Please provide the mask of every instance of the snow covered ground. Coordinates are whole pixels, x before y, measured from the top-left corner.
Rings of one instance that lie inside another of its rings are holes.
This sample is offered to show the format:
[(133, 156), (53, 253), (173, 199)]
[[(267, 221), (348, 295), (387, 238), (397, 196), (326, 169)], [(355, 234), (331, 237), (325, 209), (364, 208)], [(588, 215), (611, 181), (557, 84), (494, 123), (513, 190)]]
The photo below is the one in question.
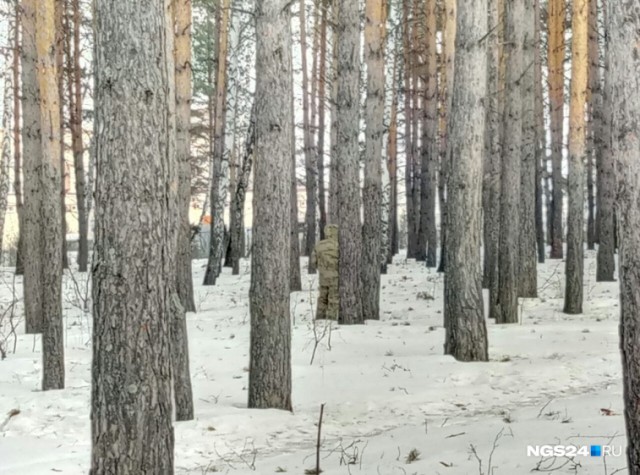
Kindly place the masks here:
[[(398, 259), (383, 278), (382, 321), (354, 327), (328, 327), (324, 321), (313, 327), (316, 278), (303, 273), (303, 291), (292, 295), (293, 337), (293, 414), (279, 411), (246, 409), (249, 347), (248, 261), (241, 276), (231, 276), (226, 268), (217, 287), (196, 286), (198, 313), (188, 315), (192, 374), (197, 420), (175, 424), (176, 473), (191, 474), (220, 473), (242, 474), (303, 473), (315, 466), (317, 423), (321, 404), (326, 403), (322, 428), (321, 465), (324, 474), (406, 475), (516, 475), (543, 472), (611, 475), (625, 472), (625, 457), (572, 457), (527, 456), (527, 445), (613, 445), (616, 453), (625, 448), (620, 362), (618, 346), (618, 283), (595, 283), (595, 255), (588, 251), (585, 266), (585, 315), (569, 316), (562, 314), (564, 263), (552, 260), (539, 268), (540, 298), (522, 302), (522, 324), (509, 326), (489, 325), (490, 363), (459, 363), (443, 354), (442, 302), (443, 276), (418, 264)], [(83, 277), (66, 275), (65, 287), (67, 390), (40, 392), (41, 362), (39, 337), (24, 335), (21, 326), (13, 354), (13, 337), (9, 338), (7, 359), (0, 362), (0, 475), (88, 473), (90, 450), (90, 409), (91, 323), (89, 314), (82, 311)], [(0, 280), (0, 298), (6, 307), (12, 292), (12, 279), (8, 270)], [(194, 261), (195, 283), (201, 283), (205, 261)], [(7, 420), (5, 415), (15, 408), (21, 412)], [(16, 280), (16, 293), (21, 296), (20, 279)]]

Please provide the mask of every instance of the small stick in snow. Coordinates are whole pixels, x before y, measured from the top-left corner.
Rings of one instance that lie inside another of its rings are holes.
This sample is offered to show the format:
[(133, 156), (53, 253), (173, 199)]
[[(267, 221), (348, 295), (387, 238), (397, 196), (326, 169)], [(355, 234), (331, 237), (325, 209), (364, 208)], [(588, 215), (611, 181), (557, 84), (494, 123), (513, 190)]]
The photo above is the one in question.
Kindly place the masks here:
[(6, 418), (0, 426), (0, 431), (2, 431), (6, 425), (7, 425), (11, 418), (12, 418), (20, 414), (20, 410), (18, 409), (11, 409), (13, 410), (9, 411)]
[(316, 448), (316, 466), (315, 470), (316, 475), (318, 475), (321, 473), (320, 464), (320, 458), (321, 436), (321, 432), (323, 416), (324, 408), (325, 404), (323, 403), (320, 407), (320, 413), (318, 425), (317, 445)]

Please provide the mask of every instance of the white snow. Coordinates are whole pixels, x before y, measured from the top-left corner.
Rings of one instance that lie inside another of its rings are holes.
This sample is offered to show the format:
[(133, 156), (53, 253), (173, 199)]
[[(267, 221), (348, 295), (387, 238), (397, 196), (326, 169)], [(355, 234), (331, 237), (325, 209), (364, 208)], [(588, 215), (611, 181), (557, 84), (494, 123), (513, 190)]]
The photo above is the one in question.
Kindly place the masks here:
[[(539, 266), (540, 298), (522, 301), (522, 324), (508, 326), (489, 324), (490, 363), (460, 363), (443, 354), (442, 302), (443, 276), (414, 262), (398, 259), (382, 281), (382, 321), (349, 327), (319, 322), (315, 331), (319, 342), (311, 365), (316, 340), (313, 329), (316, 278), (303, 272), (304, 291), (292, 295), (293, 339), (293, 414), (277, 410), (246, 410), (249, 342), (249, 263), (244, 261), (242, 276), (231, 276), (227, 268), (216, 287), (196, 286), (198, 313), (188, 315), (191, 365), (197, 420), (175, 424), (175, 473), (302, 474), (315, 466), (315, 450), (320, 404), (325, 403), (322, 437), (321, 467), (324, 474), (401, 475), (464, 474), (525, 475), (536, 469), (555, 473), (604, 474), (625, 473), (625, 457), (527, 457), (527, 445), (614, 445), (618, 451), (625, 447), (618, 331), (618, 283), (595, 283), (595, 254), (588, 251), (585, 266), (585, 315), (569, 316), (562, 313), (564, 263), (555, 260)], [(67, 390), (43, 393), (40, 389), (40, 337), (24, 335), (21, 324), (14, 354), (12, 336), (8, 342), (9, 354), (0, 364), (0, 475), (88, 473), (90, 454), (91, 317), (81, 310), (85, 275), (65, 275), (66, 354)], [(0, 284), (0, 300), (4, 309), (12, 298), (12, 278), (7, 268)], [(194, 261), (194, 282), (201, 283), (205, 261)], [(420, 452), (417, 460), (407, 464), (407, 456), (413, 448)], [(5, 422), (7, 413), (15, 408), (21, 412)], [(16, 279), (16, 295), (22, 295), (20, 278)], [(421, 291), (433, 296), (433, 300), (416, 297)]]

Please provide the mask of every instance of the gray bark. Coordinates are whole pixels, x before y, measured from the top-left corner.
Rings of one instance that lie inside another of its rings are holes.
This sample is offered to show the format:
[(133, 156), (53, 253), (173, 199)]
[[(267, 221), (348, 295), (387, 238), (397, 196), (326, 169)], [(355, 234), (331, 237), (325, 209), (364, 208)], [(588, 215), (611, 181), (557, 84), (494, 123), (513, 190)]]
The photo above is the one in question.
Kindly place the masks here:
[[(291, 292), (302, 291), (300, 264), (300, 245), (298, 219), (298, 198), (296, 168), (296, 149), (295, 126), (295, 121), (292, 119), (292, 127), (290, 137), (291, 141), (290, 202), (290, 265), (289, 279)], [(291, 91), (290, 103), (291, 113), (291, 117), (295, 117), (293, 91)], [(294, 67), (291, 64), (291, 72)], [(293, 75), (292, 77), (292, 85), (293, 83)]]
[(523, 54), (524, 31), (520, 23), (525, 17), (525, 0), (506, 1), (505, 16), (505, 44), (506, 66), (505, 84), (506, 90), (503, 120), (503, 139), (501, 177), (500, 210), (499, 270), (498, 287), (498, 310), (496, 316), (496, 323), (518, 323), (519, 266), (520, 206), (521, 194), (520, 190), (523, 136), (522, 115), (522, 81), (524, 69)]
[(608, 82), (612, 87), (612, 96), (607, 96), (611, 101), (613, 139), (612, 146), (613, 159), (617, 165), (618, 205), (616, 210), (620, 241), (620, 264), (621, 306), (620, 345), (622, 353), (623, 379), (627, 441), (628, 474), (640, 475), (640, 400), (637, 395), (640, 384), (640, 235), (640, 165), (640, 96), (638, 92), (638, 78), (640, 74), (640, 58), (638, 47), (640, 40), (640, 10), (635, 0), (625, 0), (617, 2), (608, 1), (607, 38), (609, 43), (610, 65)]
[(11, 101), (12, 85), (9, 74), (5, 73), (3, 88), (3, 102), (2, 116), (0, 128), (0, 260), (2, 256), (4, 230), (8, 201), (8, 197), (11, 185), (10, 180), (11, 140), (12, 103)]
[(290, 273), (291, 183), (293, 117), (291, 113), (292, 82), (290, 12), (287, 0), (257, 0), (255, 13), (257, 46), (256, 54), (255, 171), (253, 209), (254, 219), (252, 246), (250, 303), (251, 323), (251, 340), (248, 403), (250, 408), (273, 408), (291, 410), (291, 333), (289, 277)]
[(339, 278), (340, 322), (347, 324), (358, 324), (363, 322), (361, 269), (362, 263), (362, 238), (359, 173), (359, 119), (360, 103), (359, 99), (360, 61), (360, 27), (358, 2), (350, 0), (339, 0), (337, 63), (336, 142), (335, 153), (337, 184), (337, 223), (339, 227)]
[[(95, 4), (96, 118), (96, 150), (97, 170), (95, 256), (93, 274), (93, 317), (94, 327), (92, 379), (92, 474), (173, 474), (172, 392), (171, 387), (172, 357), (170, 350), (174, 317), (176, 236), (175, 224), (178, 173), (175, 161), (171, 109), (175, 101), (170, 83), (174, 74), (168, 11), (169, 3), (146, 0), (114, 2), (107, 0), (97, 0)], [(125, 53), (121, 45), (128, 45)]]
[(544, 103), (542, 77), (541, 38), (541, 11), (540, 0), (534, 0), (535, 29), (534, 32), (534, 50), (535, 84), (534, 88), (535, 100), (534, 110), (535, 118), (535, 162), (536, 172), (535, 183), (536, 195), (535, 212), (537, 251), (538, 251), (538, 263), (544, 263), (546, 256), (546, 246), (544, 220), (543, 205), (543, 189), (542, 187), (543, 171), (546, 165), (546, 133), (544, 125)]
[(448, 171), (447, 230), (446, 260), (444, 317), (445, 325), (445, 352), (462, 361), (488, 361), (488, 345), (482, 293), (481, 246), (482, 228), (482, 180), (485, 116), (483, 100), (486, 94), (487, 61), (486, 48), (481, 38), (487, 30), (487, 4), (485, 0), (458, 0), (457, 16), (456, 53), (450, 128), (449, 153), (452, 165)]
[(520, 213), (519, 260), (519, 296), (526, 298), (537, 298), (537, 273), (536, 210), (536, 150), (535, 81), (536, 77), (535, 58), (535, 24), (537, 20), (534, 7), (534, 0), (524, 0), (524, 16), (521, 20), (521, 27), (523, 31), (523, 75), (521, 80), (522, 102), (522, 147)]
[(39, 177), (41, 157), (39, 91), (36, 74), (37, 68), (37, 57), (35, 39), (35, 21), (36, 2), (32, 0), (22, 0), (22, 45), (21, 49), (22, 83), (22, 99), (23, 121), (22, 131), (23, 153), (24, 200), (21, 236), (22, 240), (22, 255), (24, 274), (23, 284), (26, 333), (38, 333), (42, 331), (43, 320), (42, 307), (43, 290), (40, 279), (42, 268), (40, 249), (41, 233), (40, 212), (41, 194)]

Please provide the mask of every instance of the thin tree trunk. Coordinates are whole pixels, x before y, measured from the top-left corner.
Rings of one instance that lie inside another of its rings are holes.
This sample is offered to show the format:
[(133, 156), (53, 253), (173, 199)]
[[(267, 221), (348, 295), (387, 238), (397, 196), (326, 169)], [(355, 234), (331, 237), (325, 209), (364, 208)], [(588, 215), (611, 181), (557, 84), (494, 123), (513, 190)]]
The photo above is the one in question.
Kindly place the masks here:
[(341, 40), (338, 25), (340, 14), (340, 0), (332, 0), (332, 42), (331, 65), (331, 89), (330, 93), (331, 113), (331, 128), (330, 135), (331, 139), (330, 152), (330, 172), (329, 195), (329, 217), (328, 224), (338, 224), (338, 209), (339, 205), (338, 200), (338, 161), (337, 156), (338, 128), (337, 123), (338, 109), (337, 105), (338, 99), (338, 47)]
[[(290, 292), (302, 291), (300, 264), (300, 247), (299, 230), (298, 207), (298, 187), (296, 171), (297, 166), (296, 161), (296, 148), (295, 125), (295, 120), (292, 119), (291, 132), (290, 136), (291, 142), (290, 200), (290, 270), (289, 274)], [(295, 117), (293, 90), (291, 90), (290, 104), (291, 114), (291, 118)], [(292, 63), (289, 70), (293, 71)], [(293, 85), (293, 75), (291, 79)]]
[(588, 83), (588, 36), (589, 14), (589, 0), (573, 0), (572, 31), (572, 49), (571, 94), (569, 125), (569, 166), (568, 189), (569, 198), (567, 240), (567, 254), (565, 270), (566, 279), (564, 313), (577, 314), (582, 313), (583, 295), (584, 237), (584, 199), (585, 177), (584, 165), (586, 150), (586, 133), (585, 112), (586, 98)]
[(252, 245), (250, 305), (251, 321), (251, 343), (248, 404), (250, 408), (271, 408), (291, 410), (291, 336), (289, 276), (290, 270), (291, 182), (293, 118), (291, 112), (292, 85), (290, 11), (285, 0), (257, 0), (255, 13), (257, 45), (256, 56), (256, 155), (254, 189), (254, 220)]
[(500, 201), (500, 225), (498, 287), (498, 311), (496, 315), (496, 323), (518, 323), (519, 268), (520, 205), (521, 195), (520, 189), (523, 137), (522, 114), (523, 109), (521, 79), (524, 72), (523, 52), (524, 32), (520, 22), (525, 19), (525, 0), (514, 0), (505, 4), (505, 25), (506, 87), (503, 120), (503, 138)]
[[(3, 241), (7, 209), (8, 205), (8, 197), (11, 186), (10, 177), (11, 146), (12, 136), (11, 124), (12, 118), (12, 87), (11, 76), (5, 75), (2, 94), (3, 94), (3, 104), (2, 117), (0, 127), (0, 221), (0, 263), (3, 256)], [(9, 37), (12, 22), (9, 22), (6, 32)]]
[(550, 258), (560, 260), (563, 256), (563, 190), (562, 163), (564, 120), (564, 84), (565, 28), (566, 6), (565, 0), (549, 0), (548, 13), (548, 53), (549, 87), (551, 142), (552, 177), (553, 187), (552, 212), (552, 237)]
[(486, 49), (481, 39), (487, 30), (487, 2), (483, 0), (458, 0), (455, 69), (450, 126), (449, 156), (453, 158), (448, 175), (447, 226), (449, 231), (447, 237), (447, 270), (445, 274), (445, 300), (444, 304), (445, 338), (445, 354), (449, 354), (461, 361), (488, 361), (487, 334), (482, 293), (481, 245), (482, 233), (482, 181), (485, 116), (483, 101), (487, 91), (487, 60)]
[(367, 75), (367, 93), (365, 107), (366, 136), (363, 197), (364, 213), (362, 248), (362, 298), (363, 320), (380, 320), (380, 279), (382, 263), (380, 250), (382, 241), (380, 231), (382, 227), (382, 156), (384, 128), (385, 69), (384, 63), (387, 7), (386, 1), (376, 0), (368, 0), (365, 5), (365, 42), (364, 46)]
[(60, 131), (59, 135), (60, 145), (60, 149), (59, 153), (61, 178), (59, 191), (60, 211), (62, 219), (61, 226), (61, 233), (62, 237), (61, 244), (62, 248), (61, 255), (63, 269), (68, 269), (68, 254), (67, 250), (66, 193), (67, 173), (65, 155), (65, 144), (64, 137), (65, 133), (64, 120), (64, 102), (65, 98), (64, 89), (64, 68), (65, 46), (65, 38), (68, 34), (69, 29), (64, 20), (67, 4), (67, 0), (54, 0), (54, 31), (55, 67), (57, 78), (59, 117)]
[(322, 15), (320, 22), (320, 41), (318, 83), (318, 101), (319, 105), (318, 120), (317, 166), (318, 177), (319, 231), (319, 235), (320, 239), (324, 239), (324, 229), (327, 224), (326, 190), (324, 165), (325, 145), (326, 109), (327, 49), (327, 24), (328, 4), (327, 0), (321, 0)]
[[(93, 321), (94, 327), (92, 377), (92, 474), (135, 473), (173, 474), (174, 433), (172, 425), (171, 346), (175, 291), (176, 227), (178, 174), (174, 143), (175, 124), (171, 113), (175, 104), (173, 46), (169, 1), (114, 2), (110, 0), (97, 0), (95, 4), (96, 136), (97, 173), (95, 251), (93, 270)], [(126, 43), (130, 54), (123, 54), (122, 47)]]
[(540, 0), (534, 0), (535, 29), (534, 32), (534, 50), (535, 84), (534, 88), (535, 100), (534, 110), (535, 118), (535, 156), (536, 178), (535, 187), (536, 199), (535, 208), (536, 236), (538, 256), (538, 263), (545, 263), (546, 253), (545, 232), (543, 206), (543, 187), (542, 189), (543, 170), (546, 166), (546, 132), (544, 126), (544, 104), (542, 78), (541, 37), (541, 23)]
[(394, 57), (394, 63), (391, 81), (392, 87), (391, 91), (392, 97), (387, 147), (387, 167), (390, 180), (390, 209), (388, 231), (388, 245), (386, 261), (390, 265), (393, 261), (393, 257), (397, 254), (399, 246), (398, 241), (398, 177), (397, 173), (398, 163), (398, 91), (396, 90), (398, 54), (397, 47)]
[(175, 28), (175, 53), (176, 117), (176, 153), (178, 165), (178, 206), (179, 214), (176, 263), (177, 271), (176, 278), (178, 294), (181, 303), (185, 311), (192, 312), (196, 310), (194, 300), (191, 255), (191, 228), (189, 218), (189, 213), (191, 202), (191, 149), (190, 134), (191, 98), (192, 94), (191, 87), (192, 75), (191, 60), (191, 0), (174, 0)]
[(14, 171), (14, 190), (18, 220), (18, 239), (16, 253), (16, 275), (23, 275), (23, 253), (22, 249), (23, 235), (23, 216), (22, 173), (22, 162), (21, 127), (20, 82), (20, 66), (21, 44), (20, 40), (21, 26), (21, 2), (16, 0), (15, 3), (15, 21), (13, 35), (13, 60), (12, 69), (13, 91), (13, 104), (14, 112), (13, 135)]
[(587, 193), (588, 198), (587, 207), (588, 211), (587, 230), (587, 239), (588, 249), (595, 250), (596, 228), (595, 207), (596, 203), (594, 174), (597, 157), (596, 148), (597, 139), (594, 131), (599, 127), (596, 123), (600, 120), (602, 109), (597, 107), (600, 100), (601, 90), (598, 26), (598, 9), (597, 0), (589, 0), (588, 48), (588, 80), (587, 95), (588, 121), (586, 134), (587, 138), (587, 149), (586, 153), (587, 169)]
[(337, 63), (336, 138), (335, 154), (337, 183), (337, 223), (339, 227), (339, 300), (340, 304), (339, 319), (344, 324), (363, 324), (362, 281), (362, 246), (361, 205), (359, 175), (359, 144), (358, 140), (360, 108), (359, 93), (360, 71), (360, 28), (358, 3), (351, 0), (339, 0)]
[(536, 207), (536, 149), (535, 82), (536, 78), (535, 57), (535, 50), (538, 46), (535, 42), (535, 32), (537, 19), (535, 13), (534, 0), (525, 0), (525, 16), (521, 20), (521, 26), (523, 30), (523, 73), (520, 81), (522, 98), (522, 148), (520, 210), (519, 263), (518, 277), (519, 281), (519, 297), (532, 298), (537, 297), (537, 276)]
[(404, 98), (404, 104), (405, 126), (404, 134), (405, 156), (405, 191), (407, 234), (407, 258), (414, 258), (417, 250), (417, 245), (415, 231), (415, 213), (413, 196), (414, 180), (414, 154), (412, 137), (414, 125), (412, 99), (413, 95), (412, 90), (413, 84), (412, 77), (412, 67), (413, 69), (411, 46), (411, 28), (409, 20), (409, 4), (405, 1), (403, 9), (402, 27), (403, 45)]
[(60, 192), (62, 185), (61, 154), (61, 128), (59, 76), (57, 72), (56, 47), (56, 8), (54, 0), (39, 3), (36, 12), (36, 28), (37, 72), (39, 93), (41, 126), (41, 160), (39, 172), (41, 196), (40, 211), (40, 256), (42, 260), (40, 282), (42, 290), (42, 334), (43, 374), (42, 389), (47, 390), (64, 388), (64, 358), (62, 304), (62, 263), (63, 219), (60, 204)]

